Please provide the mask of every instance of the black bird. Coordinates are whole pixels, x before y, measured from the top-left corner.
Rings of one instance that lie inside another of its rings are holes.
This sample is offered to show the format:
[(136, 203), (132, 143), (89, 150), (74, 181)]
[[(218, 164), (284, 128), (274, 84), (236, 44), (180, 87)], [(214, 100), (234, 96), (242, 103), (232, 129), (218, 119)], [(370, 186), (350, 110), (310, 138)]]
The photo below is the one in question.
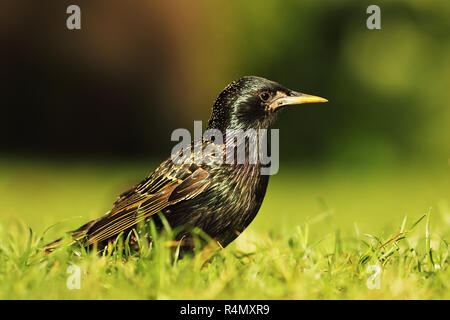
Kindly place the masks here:
[[(188, 230), (195, 227), (201, 229), (222, 247), (228, 246), (251, 222), (259, 210), (265, 195), (270, 175), (262, 175), (260, 170), (263, 164), (258, 160), (254, 162), (250, 161), (250, 149), (246, 140), (245, 158), (243, 163), (231, 163), (193, 162), (194, 152), (187, 163), (177, 163), (171, 158), (165, 161), (147, 178), (121, 195), (107, 214), (84, 225), (70, 234), (75, 239), (80, 239), (84, 246), (96, 246), (101, 249), (123, 232), (128, 233), (140, 223), (152, 219), (160, 229), (162, 225), (156, 213), (161, 212), (171, 227), (186, 226)], [(278, 112), (286, 106), (305, 103), (326, 102), (326, 99), (296, 92), (286, 88), (275, 82), (260, 77), (248, 76), (232, 82), (220, 93), (214, 104), (207, 129), (217, 129), (225, 135), (227, 129), (268, 129), (274, 121)], [(179, 234), (177, 240), (183, 239), (183, 247), (192, 248), (192, 235), (187, 231)], [(44, 247), (46, 252), (52, 251), (61, 242), (58, 240)], [(203, 149), (209, 142), (200, 142)]]

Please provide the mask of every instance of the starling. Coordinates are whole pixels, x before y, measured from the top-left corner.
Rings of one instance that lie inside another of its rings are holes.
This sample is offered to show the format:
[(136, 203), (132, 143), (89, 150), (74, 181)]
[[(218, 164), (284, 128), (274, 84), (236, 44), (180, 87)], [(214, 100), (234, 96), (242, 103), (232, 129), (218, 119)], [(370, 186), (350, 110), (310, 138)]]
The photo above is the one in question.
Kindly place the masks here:
[[(94, 246), (101, 249), (116, 239), (119, 234), (128, 234), (139, 225), (153, 221), (158, 229), (162, 228), (161, 213), (172, 228), (184, 226), (186, 230), (177, 235), (177, 240), (182, 240), (182, 247), (189, 249), (193, 247), (192, 235), (188, 230), (200, 229), (222, 247), (226, 246), (242, 233), (255, 217), (263, 201), (270, 176), (261, 174), (262, 163), (258, 160), (250, 161), (250, 149), (246, 140), (245, 156), (243, 162), (226, 163), (222, 162), (193, 161), (197, 152), (210, 143), (202, 140), (200, 149), (194, 147), (189, 157), (189, 161), (177, 162), (172, 157), (163, 162), (144, 180), (129, 190), (120, 195), (110, 211), (103, 216), (87, 223), (71, 233), (71, 237), (80, 240), (85, 247)], [(248, 76), (232, 82), (221, 92), (215, 101), (207, 129), (215, 129), (226, 135), (227, 130), (269, 129), (279, 111), (286, 106), (307, 103), (326, 102), (326, 99), (301, 93), (288, 89), (277, 83), (260, 77)], [(60, 239), (44, 247), (48, 253), (58, 246)]]

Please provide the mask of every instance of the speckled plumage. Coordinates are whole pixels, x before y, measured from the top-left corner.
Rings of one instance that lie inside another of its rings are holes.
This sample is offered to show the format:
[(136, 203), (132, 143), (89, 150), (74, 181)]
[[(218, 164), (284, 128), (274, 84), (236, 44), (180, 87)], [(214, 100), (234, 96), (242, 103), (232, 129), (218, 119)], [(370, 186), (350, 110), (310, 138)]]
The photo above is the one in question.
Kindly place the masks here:
[[(172, 228), (185, 226), (186, 230), (177, 236), (189, 245), (190, 234), (189, 229), (193, 227), (200, 228), (224, 247), (234, 240), (252, 221), (261, 207), (267, 188), (269, 176), (261, 175), (259, 162), (251, 163), (247, 149), (244, 163), (238, 164), (194, 162), (192, 153), (190, 163), (176, 164), (170, 158), (165, 161), (147, 178), (137, 185), (120, 195), (110, 211), (105, 215), (84, 225), (71, 233), (73, 238), (82, 238), (85, 246), (96, 245), (100, 248), (115, 238), (122, 232), (126, 233), (135, 228), (139, 222), (147, 222), (152, 219), (160, 229), (162, 225), (156, 213), (161, 212)], [(226, 129), (268, 129), (275, 119), (277, 113), (283, 106), (282, 99), (299, 97), (303, 94), (295, 92), (269, 80), (257, 77), (243, 77), (228, 85), (220, 94), (214, 104), (211, 117), (208, 124), (208, 129), (218, 129), (225, 135)], [(45, 248), (50, 251), (58, 245), (58, 240)], [(199, 142), (205, 147), (209, 142)]]

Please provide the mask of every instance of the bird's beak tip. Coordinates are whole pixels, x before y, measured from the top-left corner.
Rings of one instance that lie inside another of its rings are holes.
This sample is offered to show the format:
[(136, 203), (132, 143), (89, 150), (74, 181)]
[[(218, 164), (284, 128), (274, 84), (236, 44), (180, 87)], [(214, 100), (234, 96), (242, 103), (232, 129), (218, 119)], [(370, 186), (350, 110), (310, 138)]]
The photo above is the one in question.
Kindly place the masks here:
[(309, 103), (323, 103), (328, 102), (328, 100), (324, 98), (316, 96), (305, 94), (301, 94), (298, 98), (298, 104)]

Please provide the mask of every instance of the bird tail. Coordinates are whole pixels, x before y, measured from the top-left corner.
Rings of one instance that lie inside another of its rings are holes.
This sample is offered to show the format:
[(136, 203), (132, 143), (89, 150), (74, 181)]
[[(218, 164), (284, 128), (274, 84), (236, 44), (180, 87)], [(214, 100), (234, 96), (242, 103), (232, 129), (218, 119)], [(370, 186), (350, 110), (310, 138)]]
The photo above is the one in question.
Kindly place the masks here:
[[(81, 238), (88, 234), (88, 232), (92, 225), (96, 223), (99, 219), (95, 219), (83, 225), (77, 229), (68, 233), (70, 237), (74, 240), (80, 239)], [(55, 250), (59, 247), (60, 247), (63, 242), (64, 238), (60, 238), (58, 239), (53, 241), (44, 246), (43, 250), (45, 255), (49, 254)]]
[(61, 245), (63, 238), (60, 238), (44, 246), (44, 254), (46, 255), (52, 252)]

